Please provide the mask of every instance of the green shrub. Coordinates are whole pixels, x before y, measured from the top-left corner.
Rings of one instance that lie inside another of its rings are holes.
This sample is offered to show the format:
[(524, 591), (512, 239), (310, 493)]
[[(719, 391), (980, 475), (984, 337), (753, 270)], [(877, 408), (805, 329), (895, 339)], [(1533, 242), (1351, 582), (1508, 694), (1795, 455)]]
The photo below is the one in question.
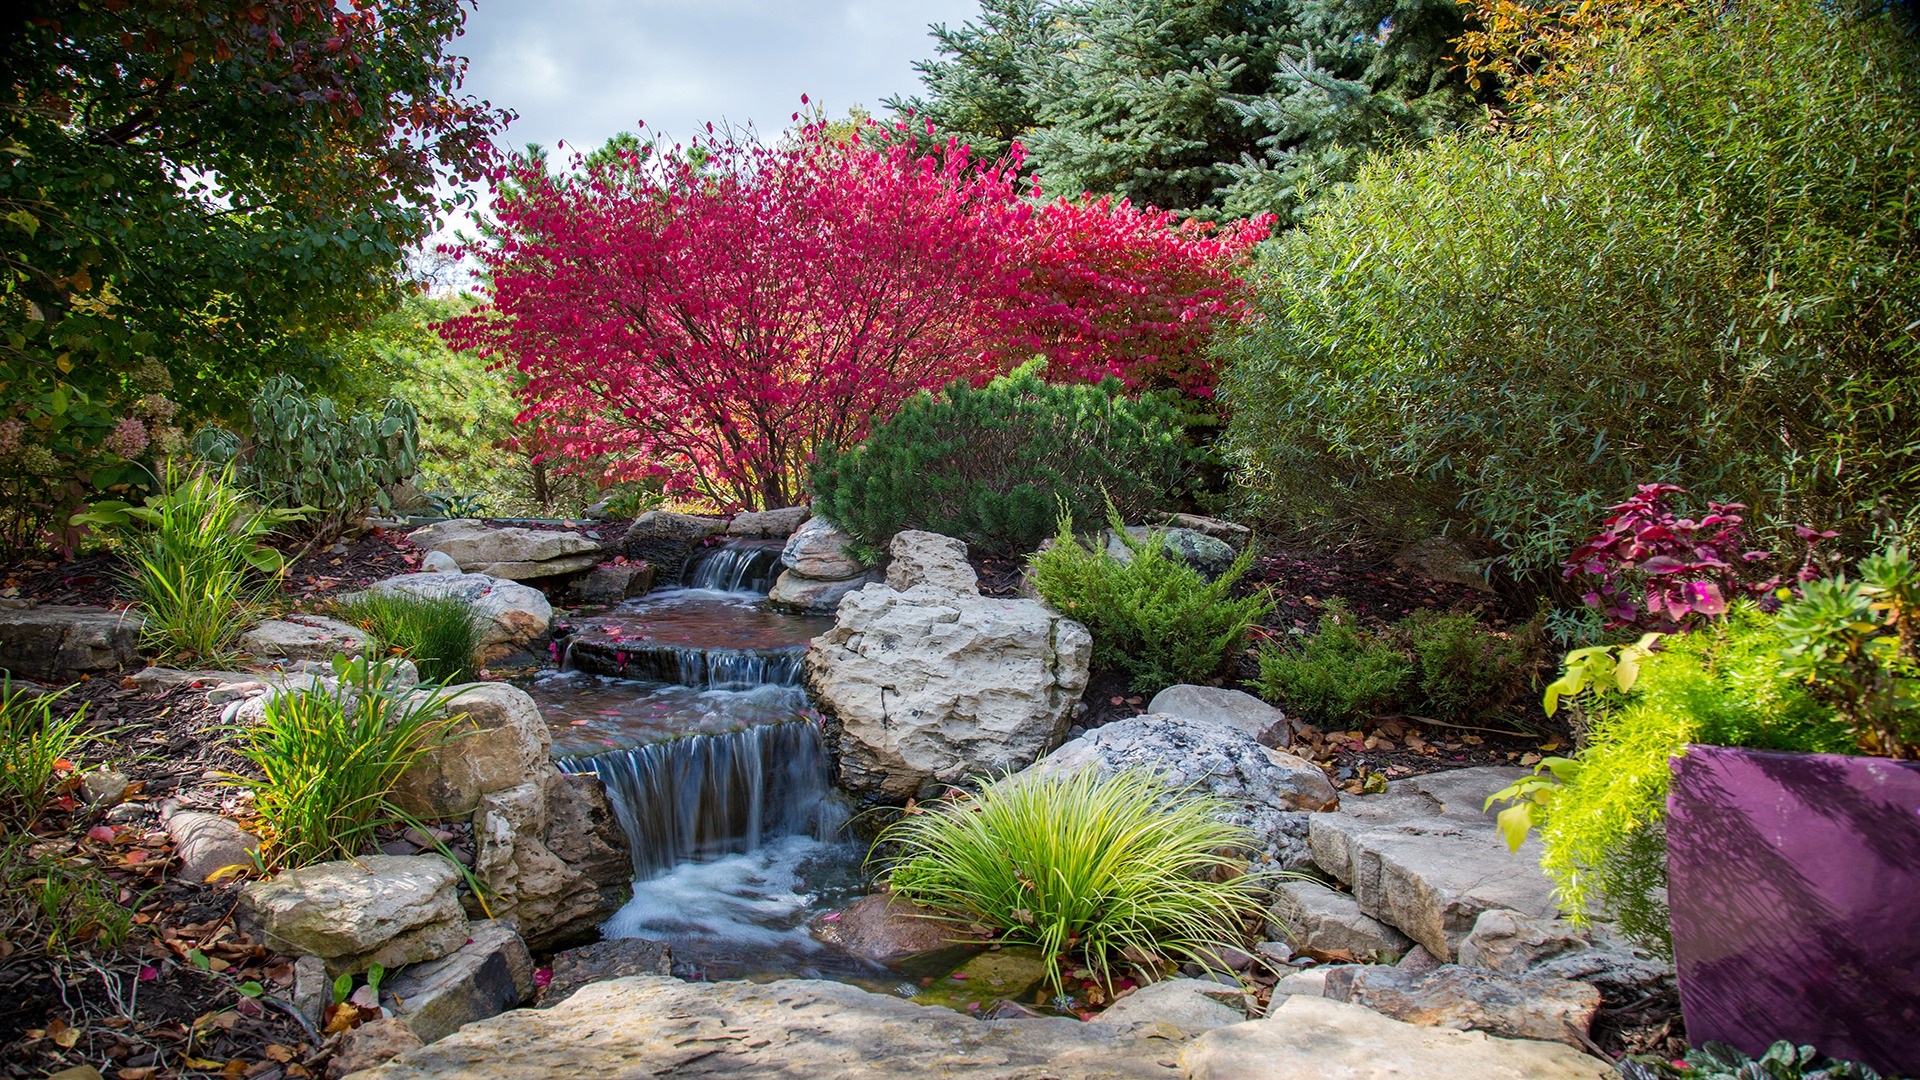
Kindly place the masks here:
[(162, 656), (187, 655), (210, 659), (222, 656), (255, 614), (277, 590), (285, 559), (261, 540), (276, 527), (304, 517), (306, 508), (263, 512), (232, 480), (233, 469), (187, 471), (170, 461), (163, 475), (163, 490), (135, 507), (119, 501), (100, 502), (72, 521), (104, 527), (116, 533), (129, 584), (138, 597), (144, 646)]
[(237, 726), (232, 732), (235, 750), (259, 775), (230, 777), (232, 782), (252, 792), (263, 843), (263, 860), (268, 866), (289, 868), (365, 853), (378, 826), (406, 819), (389, 798), (398, 780), (419, 755), (445, 742), (449, 728), (458, 718), (443, 715), (446, 690), (413, 691), (394, 682), (391, 663), (336, 657), (333, 667), (339, 683), (334, 689), (313, 688), (271, 695), (260, 723)]
[(1543, 575), (1586, 535), (1588, 523), (1634, 483), (1675, 482), (1712, 501), (1747, 503), (1764, 526), (1799, 521), (1866, 537), (1879, 498), (1905, 510), (1915, 481), (1920, 342), (1912, 333), (1912, 298), (1920, 293), (1920, 240), (1910, 194), (1920, 178), (1920, 56), (1886, 4), (1865, 17), (1821, 0), (1692, 5), (1700, 18), (1624, 36), (1569, 81), (1569, 92), (1507, 134), (1470, 133), (1370, 163), (1346, 190), (1266, 252), (1255, 275), (1258, 313), (1224, 349), (1232, 452), (1273, 516), (1301, 529), (1398, 543), (1448, 526), (1503, 553), (1508, 570)]
[(1102, 517), (1103, 498), (1131, 519), (1172, 504), (1187, 475), (1190, 452), (1184, 441), (1179, 410), (1163, 400), (1124, 398), (1118, 379), (1093, 385), (1052, 385), (1039, 378), (1040, 364), (1032, 363), (979, 389), (957, 381), (938, 395), (922, 394), (908, 400), (858, 448), (820, 454), (811, 474), (814, 510), (877, 550), (901, 529), (923, 529), (963, 539), (978, 551), (1029, 551), (1048, 535), (1063, 502), (1077, 526), (1094, 526)]
[(1603, 903), (1642, 943), (1661, 950), (1668, 947), (1664, 904), (1658, 899), (1665, 884), (1662, 827), (1670, 778), (1669, 761), (1690, 743), (1811, 752), (1848, 752), (1855, 744), (1851, 728), (1816, 699), (1788, 669), (1779, 621), (1742, 602), (1722, 621), (1690, 633), (1660, 638), (1661, 649), (1641, 656), (1628, 694), (1618, 689), (1609, 664), (1589, 682), (1587, 742), (1575, 761), (1548, 761), (1559, 784), (1532, 777), (1490, 798), (1523, 800), (1502, 814), (1502, 827), (1516, 847), (1528, 824), (1540, 824), (1544, 853), (1540, 864), (1556, 882), (1560, 903), (1578, 921), (1586, 921), (1593, 906)]
[(472, 682), (476, 676), (476, 656), (483, 642), (485, 618), (469, 600), (456, 596), (426, 597), (394, 592), (366, 592), (336, 605), (336, 616), (367, 631), (379, 652), (404, 657), (414, 662), (423, 681), (457, 683)]
[(1787, 1041), (1776, 1042), (1756, 1059), (1728, 1044), (1709, 1040), (1700, 1047), (1689, 1050), (1680, 1061), (1669, 1061), (1650, 1056), (1641, 1059), (1627, 1058), (1618, 1063), (1618, 1069), (1624, 1080), (1882, 1080), (1881, 1074), (1866, 1064), (1825, 1058), (1811, 1046), (1797, 1046)]
[(1347, 727), (1398, 708), (1415, 673), (1405, 653), (1381, 636), (1362, 632), (1343, 602), (1329, 601), (1318, 623), (1318, 632), (1293, 646), (1264, 642), (1259, 650), (1259, 688), (1263, 697), (1280, 702), (1291, 711), (1329, 727)]
[(39, 818), (49, 800), (54, 780), (63, 763), (75, 757), (87, 737), (80, 732), (86, 710), (84, 703), (66, 718), (54, 715), (53, 704), (58, 695), (43, 694), (33, 687), (13, 687), (10, 676), (0, 677), (0, 824), (25, 833)]
[(1107, 775), (1088, 769), (1069, 775), (1008, 777), (899, 821), (883, 834), (880, 843), (898, 845), (902, 853), (891, 869), (891, 887), (906, 898), (998, 930), (1006, 939), (1039, 945), (1057, 987), (1062, 954), (1079, 953), (1103, 981), (1111, 982), (1111, 968), (1124, 960), (1153, 968), (1176, 956), (1211, 965), (1221, 945), (1239, 946), (1245, 920), (1260, 917), (1263, 890), (1254, 878), (1228, 875), (1242, 869), (1231, 853), (1254, 847), (1253, 837), (1218, 820), (1223, 807), (1210, 797), (1171, 792), (1154, 775), (1136, 770)]
[(1329, 602), (1314, 634), (1295, 644), (1263, 643), (1259, 656), (1261, 694), (1326, 726), (1354, 726), (1381, 714), (1397, 712), (1454, 723), (1484, 717), (1507, 706), (1526, 685), (1539, 665), (1540, 620), (1512, 634), (1488, 630), (1474, 614), (1418, 612), (1379, 632), (1362, 630), (1349, 610), (1338, 600)]
[(1800, 597), (1784, 605), (1778, 614), (1789, 674), (1804, 681), (1814, 696), (1834, 709), (1840, 719), (1852, 727), (1863, 752), (1902, 758), (1920, 758), (1920, 569), (1905, 544), (1895, 542), (1860, 563), (1858, 581), (1841, 577), (1804, 583)]
[(1132, 560), (1123, 563), (1100, 546), (1086, 547), (1072, 532), (1072, 520), (1063, 513), (1057, 520), (1056, 545), (1031, 557), (1032, 583), (1052, 607), (1086, 626), (1093, 639), (1093, 662), (1096, 668), (1123, 670), (1135, 691), (1150, 693), (1174, 684), (1204, 682), (1243, 644), (1250, 628), (1273, 606), (1265, 590), (1235, 600), (1231, 588), (1251, 565), (1252, 549), (1243, 552), (1225, 572), (1211, 581), (1168, 552), (1163, 534), (1153, 533), (1145, 543), (1127, 536), (1118, 513), (1111, 513), (1108, 523), (1133, 553)]
[(274, 507), (319, 507), (312, 519), (318, 533), (331, 536), (361, 518), (374, 506), (388, 507), (385, 487), (410, 478), (419, 464), (417, 415), (411, 403), (397, 398), (386, 401), (380, 413), (342, 414), (329, 397), (308, 395), (299, 380), (279, 375), (263, 385), (252, 402), (250, 439), (220, 428), (207, 428), (196, 434), (193, 448), (207, 460), (234, 468), (238, 477)]

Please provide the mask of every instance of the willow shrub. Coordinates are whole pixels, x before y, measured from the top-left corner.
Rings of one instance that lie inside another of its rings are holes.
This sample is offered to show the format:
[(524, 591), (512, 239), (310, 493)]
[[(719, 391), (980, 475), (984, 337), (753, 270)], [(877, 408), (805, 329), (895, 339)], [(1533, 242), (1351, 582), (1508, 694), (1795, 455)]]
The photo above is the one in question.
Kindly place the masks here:
[(1049, 535), (1062, 502), (1081, 528), (1102, 521), (1106, 499), (1130, 519), (1173, 505), (1187, 477), (1191, 457), (1179, 409), (1162, 399), (1124, 397), (1118, 378), (1095, 384), (1049, 385), (1040, 376), (1041, 364), (1031, 363), (978, 389), (957, 381), (938, 394), (922, 393), (908, 400), (860, 446), (843, 452), (822, 452), (811, 473), (814, 509), (872, 548), (881, 548), (900, 529), (923, 529), (964, 540), (977, 550), (996, 552), (1030, 550)]
[(899, 820), (879, 841), (900, 846), (890, 879), (892, 889), (909, 899), (949, 913), (960, 923), (986, 924), (1008, 940), (1034, 944), (1046, 955), (1050, 978), (1059, 985), (1061, 956), (1078, 953), (1105, 983), (1119, 962), (1156, 968), (1175, 958), (1212, 966), (1223, 946), (1239, 947), (1245, 921), (1261, 917), (1263, 889), (1232, 853), (1254, 848), (1252, 836), (1219, 820), (1223, 806), (1214, 798), (1169, 790), (1155, 775), (1136, 770), (1112, 774), (1086, 769), (1066, 775), (1011, 776)]
[(1512, 133), (1454, 135), (1420, 151), (1371, 161), (1347, 191), (1267, 251), (1255, 273), (1259, 315), (1224, 346), (1232, 452), (1276, 519), (1311, 531), (1392, 541), (1448, 527), (1498, 548), (1512, 572), (1539, 574), (1563, 558), (1621, 489), (1656, 480), (1684, 484), (1700, 497), (1749, 504), (1759, 522), (1801, 521), (1863, 534), (1874, 503), (1920, 480), (1920, 344), (1912, 302), (1920, 288), (1920, 48), (1893, 15), (1850, 17), (1820, 0), (1754, 0), (1609, 46)]

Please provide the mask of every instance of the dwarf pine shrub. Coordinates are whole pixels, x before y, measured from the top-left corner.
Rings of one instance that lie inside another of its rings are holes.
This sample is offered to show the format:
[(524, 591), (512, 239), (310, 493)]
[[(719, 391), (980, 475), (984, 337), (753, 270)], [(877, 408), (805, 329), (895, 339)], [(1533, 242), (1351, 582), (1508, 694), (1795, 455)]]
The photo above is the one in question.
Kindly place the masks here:
[(976, 550), (994, 552), (1030, 550), (1048, 536), (1062, 503), (1080, 527), (1102, 519), (1104, 498), (1131, 519), (1174, 504), (1187, 476), (1190, 456), (1178, 408), (1158, 398), (1127, 398), (1117, 378), (1095, 385), (1046, 383), (1034, 362), (979, 389), (957, 380), (939, 394), (923, 393), (908, 400), (859, 447), (819, 455), (811, 476), (814, 509), (872, 548), (882, 548), (900, 529), (922, 529), (963, 539)]

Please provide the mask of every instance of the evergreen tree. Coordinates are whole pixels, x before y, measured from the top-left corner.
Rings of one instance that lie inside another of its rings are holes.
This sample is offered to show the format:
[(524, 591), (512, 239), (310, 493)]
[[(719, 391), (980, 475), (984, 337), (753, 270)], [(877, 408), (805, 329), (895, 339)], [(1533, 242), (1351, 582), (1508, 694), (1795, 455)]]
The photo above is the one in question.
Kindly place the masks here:
[(886, 103), (932, 121), (938, 134), (956, 137), (990, 157), (1020, 140), (1049, 195), (1113, 194), (1205, 219), (1274, 211), (1289, 221), (1323, 189), (1349, 175), (1368, 149), (1423, 139), (1473, 116), (1480, 102), (1449, 58), (1449, 42), (1467, 26), (1454, 0), (984, 0), (982, 18), (956, 29), (932, 28), (942, 58), (920, 63), (926, 95)]

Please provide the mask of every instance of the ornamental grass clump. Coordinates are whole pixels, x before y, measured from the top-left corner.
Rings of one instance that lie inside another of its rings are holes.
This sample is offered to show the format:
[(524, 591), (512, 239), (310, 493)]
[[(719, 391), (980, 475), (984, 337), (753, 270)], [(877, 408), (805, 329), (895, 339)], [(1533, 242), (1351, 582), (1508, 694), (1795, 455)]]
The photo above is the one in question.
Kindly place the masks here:
[(52, 705), (59, 694), (46, 695), (31, 687), (15, 687), (9, 677), (0, 678), (0, 825), (26, 832), (39, 818), (51, 795), (54, 781), (61, 769), (67, 768), (87, 737), (79, 731), (87, 711), (84, 704), (66, 717), (55, 716)]
[(1239, 945), (1245, 921), (1261, 916), (1260, 886), (1234, 854), (1256, 846), (1247, 831), (1221, 822), (1219, 800), (1170, 789), (1155, 775), (1138, 769), (1109, 775), (1089, 768), (1069, 775), (1009, 776), (900, 820), (883, 834), (879, 843), (897, 845), (901, 854), (891, 870), (891, 888), (905, 898), (948, 913), (956, 923), (978, 923), (998, 931), (1005, 940), (1036, 945), (1043, 952), (1054, 986), (1060, 985), (1062, 956), (1077, 955), (1109, 986), (1117, 961), (1158, 970), (1175, 957), (1210, 966), (1221, 948)]
[(232, 470), (188, 470), (169, 462), (162, 478), (162, 491), (137, 506), (116, 500), (100, 502), (73, 518), (73, 523), (104, 527), (117, 534), (128, 583), (139, 599), (144, 647), (164, 657), (182, 655), (210, 658), (222, 656), (277, 589), (286, 563), (282, 555), (261, 541), (278, 526), (305, 516), (306, 508), (265, 511), (233, 479)]
[(366, 853), (379, 826), (410, 820), (390, 799), (396, 783), (419, 756), (448, 742), (449, 729), (461, 717), (444, 715), (447, 693), (444, 687), (421, 690), (399, 685), (392, 663), (335, 657), (336, 685), (270, 695), (261, 721), (234, 728), (234, 747), (256, 774), (229, 778), (252, 793), (263, 841), (261, 858), (267, 866), (289, 868)]
[(1099, 545), (1086, 546), (1074, 535), (1072, 519), (1063, 512), (1057, 521), (1056, 545), (1031, 557), (1032, 582), (1046, 603), (1087, 627), (1093, 639), (1093, 662), (1097, 668), (1126, 671), (1133, 689), (1147, 694), (1175, 684), (1206, 682), (1244, 642), (1251, 627), (1271, 609), (1272, 602), (1265, 589), (1235, 599), (1232, 587), (1252, 565), (1252, 548), (1241, 554), (1227, 570), (1211, 581), (1170, 552), (1161, 534), (1140, 542), (1127, 534), (1119, 516), (1109, 511), (1111, 529), (1133, 553), (1130, 561), (1120, 561)]
[(378, 651), (414, 661), (423, 681), (457, 683), (472, 682), (476, 675), (475, 658), (483, 642), (483, 617), (471, 601), (459, 596), (427, 597), (404, 593), (364, 593), (336, 605), (336, 616), (369, 632)]

